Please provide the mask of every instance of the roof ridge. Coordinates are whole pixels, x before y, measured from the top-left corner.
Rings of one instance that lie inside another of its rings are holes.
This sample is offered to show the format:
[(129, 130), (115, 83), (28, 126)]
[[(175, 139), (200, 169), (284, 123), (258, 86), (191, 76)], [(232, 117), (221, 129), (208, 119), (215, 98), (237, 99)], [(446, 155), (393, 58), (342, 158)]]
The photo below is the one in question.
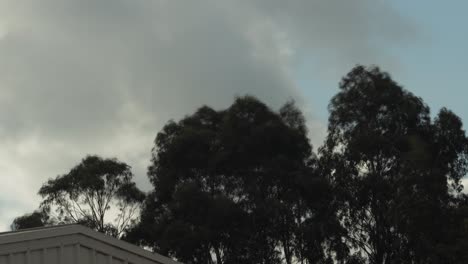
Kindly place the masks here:
[(160, 263), (167, 264), (180, 264), (180, 263), (160, 254), (151, 252), (140, 247), (114, 237), (107, 235), (77, 224), (66, 224), (68, 225), (63, 225), (26, 229), (1, 233), (0, 234), (0, 245), (3, 244), (18, 243), (24, 241), (34, 240), (40, 238), (47, 238), (71, 235), (74, 234), (80, 234), (120, 249)]
[(16, 233), (26, 232), (43, 230), (50, 229), (62, 228), (72, 226), (82, 226), (78, 224), (59, 224), (61, 225), (47, 226), (41, 227), (27, 228), (23, 229), (15, 230), (0, 232), (0, 236), (3, 235), (9, 234)]

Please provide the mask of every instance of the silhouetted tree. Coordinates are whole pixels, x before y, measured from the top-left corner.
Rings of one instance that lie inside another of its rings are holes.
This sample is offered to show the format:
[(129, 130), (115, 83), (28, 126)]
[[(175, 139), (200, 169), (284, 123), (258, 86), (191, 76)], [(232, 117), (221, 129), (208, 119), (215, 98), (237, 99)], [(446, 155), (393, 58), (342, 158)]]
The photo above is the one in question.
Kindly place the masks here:
[[(53, 209), (57, 212), (56, 221), (60, 223), (75, 223), (82, 224), (101, 232), (118, 237), (120, 237), (138, 216), (141, 203), (144, 199), (144, 195), (136, 186), (132, 180), (133, 175), (128, 165), (115, 159), (106, 159), (96, 156), (87, 156), (78, 165), (71, 169), (69, 173), (58, 176), (54, 179), (51, 179), (40, 188), (39, 193), (43, 198), (41, 208), (48, 210)], [(114, 212), (115, 220), (110, 218), (112, 209)]]
[(450, 219), (449, 212), (461, 188), (460, 179), (467, 173), (467, 142), (460, 119), (450, 111), (443, 109), (432, 123), (428, 108), (421, 99), (406, 91), (393, 81), (387, 73), (381, 72), (377, 67), (367, 68), (358, 65), (340, 82), (340, 92), (331, 100), (328, 134), (325, 146), (321, 150), (321, 163), (333, 184), (334, 192), (340, 205), (340, 218), (348, 233), (346, 241), (356, 252), (356, 257), (366, 259), (371, 263), (449, 263), (436, 250), (440, 241), (446, 239), (443, 226), (449, 225)]
[[(293, 263), (297, 260), (305, 261), (312, 256), (319, 260), (329, 257), (322, 247), (329, 236), (325, 231), (318, 236), (308, 234), (328, 225), (321, 222), (332, 218), (333, 213), (327, 205), (329, 196), (327, 181), (316, 174), (315, 158), (307, 138), (307, 131), (302, 113), (291, 103), (286, 104), (278, 113), (271, 110), (264, 104), (252, 97), (239, 97), (227, 110), (216, 111), (206, 106), (178, 122), (169, 122), (156, 137), (149, 177), (155, 189), (146, 201), (139, 226), (132, 231), (127, 239), (150, 247), (157, 251), (188, 263)], [(314, 250), (305, 248), (314, 246)]]
[[(148, 176), (154, 188), (146, 197), (134, 184), (129, 166), (116, 160), (89, 156), (69, 172), (45, 183), (39, 191), (43, 198), (39, 211), (16, 218), (12, 225), (12, 230), (61, 223), (81, 223), (102, 232), (123, 238), (186, 263), (218, 264), (251, 263), (274, 264), (330, 264), (335, 263), (358, 264), (391, 264), (395, 263), (426, 264), (444, 263), (451, 264), (468, 263), (468, 196), (462, 193), (461, 179), (468, 173), (468, 142), (461, 119), (445, 107), (432, 118), (429, 107), (418, 97), (402, 88), (386, 73), (375, 67), (356, 66), (340, 82), (340, 91), (331, 99), (328, 133), (325, 143), (315, 155), (307, 137), (308, 133), (303, 115), (293, 102), (288, 102), (278, 111), (274, 111), (254, 97), (238, 97), (229, 108), (218, 111), (206, 106), (177, 122), (169, 121), (156, 136)], [(117, 212), (117, 220), (108, 219), (111, 211)], [(57, 216), (50, 214), (55, 209)]]
[(42, 210), (37, 210), (32, 213), (26, 214), (22, 216), (16, 217), (10, 227), (12, 231), (15, 231), (23, 229), (42, 227), (47, 226), (53, 224), (53, 222), (50, 218), (47, 211)]

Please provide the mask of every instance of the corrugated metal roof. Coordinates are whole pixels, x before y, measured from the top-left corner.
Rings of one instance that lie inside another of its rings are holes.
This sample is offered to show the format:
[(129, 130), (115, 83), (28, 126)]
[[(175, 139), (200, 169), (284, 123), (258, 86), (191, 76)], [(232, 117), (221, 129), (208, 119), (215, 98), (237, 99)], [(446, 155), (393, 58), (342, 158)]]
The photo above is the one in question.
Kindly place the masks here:
[[(114, 263), (130, 263), (134, 264), (147, 263), (174, 264), (178, 264), (178, 262), (158, 254), (153, 253), (131, 244), (78, 225), (63, 225), (59, 226), (21, 230), (10, 232), (0, 233), (0, 264), (7, 263), (11, 264), (22, 263), (90, 263), (98, 264), (103, 263), (109, 264)], [(90, 260), (88, 261), (80, 261), (80, 258)], [(52, 251), (55, 255), (51, 257)]]

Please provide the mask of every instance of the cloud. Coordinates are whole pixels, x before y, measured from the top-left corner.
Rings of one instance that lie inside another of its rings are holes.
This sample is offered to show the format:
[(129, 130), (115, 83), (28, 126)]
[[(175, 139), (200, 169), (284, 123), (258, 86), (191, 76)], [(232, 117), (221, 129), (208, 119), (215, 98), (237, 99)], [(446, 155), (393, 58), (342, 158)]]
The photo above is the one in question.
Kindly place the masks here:
[[(294, 78), (294, 64), (305, 58), (321, 70), (314, 72), (316, 78), (322, 78), (322, 72), (339, 72), (341, 76), (352, 64), (373, 62), (398, 63), (382, 50), (381, 45), (397, 45), (408, 40), (413, 32), (410, 25), (385, 2), (365, 0), (346, 1), (328, 0), (305, 1), (301, 0), (283, 1), (241, 0), (237, 1), (109, 0), (59, 0), (26, 1), (0, 0), (0, 175), (2, 182), (0, 189), (0, 229), (4, 229), (18, 213), (32, 210), (37, 204), (36, 192), (43, 180), (66, 172), (87, 153), (118, 157), (133, 166), (140, 186), (148, 188), (145, 174), (155, 133), (170, 119), (178, 119), (204, 104), (220, 108), (228, 106), (236, 95), (253, 94), (276, 108), (290, 98), (295, 99), (307, 110), (309, 102), (303, 95)], [(310, 118), (312, 142), (320, 142), (326, 127)], [(15, 210), (8, 209), (5, 204), (15, 204)]]
[(463, 193), (468, 194), (468, 187), (467, 189), (468, 185), (468, 178), (465, 178), (461, 180), (461, 184), (462, 184), (464, 188)]

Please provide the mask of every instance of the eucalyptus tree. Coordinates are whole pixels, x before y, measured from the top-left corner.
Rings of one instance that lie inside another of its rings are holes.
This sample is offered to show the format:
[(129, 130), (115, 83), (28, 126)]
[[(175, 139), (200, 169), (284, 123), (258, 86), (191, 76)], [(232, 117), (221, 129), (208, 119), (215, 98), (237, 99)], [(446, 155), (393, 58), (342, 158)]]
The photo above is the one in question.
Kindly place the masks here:
[(140, 206), (145, 196), (136, 186), (130, 166), (115, 159), (105, 159), (98, 156), (87, 156), (67, 173), (48, 180), (40, 189), (39, 193), (43, 199), (40, 206), (42, 210), (49, 211), (56, 223), (77, 223), (85, 225), (96, 230), (119, 238), (134, 222), (138, 218)]
[(340, 82), (340, 91), (333, 97), (329, 106), (330, 113), (327, 140), (320, 152), (322, 165), (333, 185), (340, 207), (340, 220), (348, 231), (346, 242), (352, 248), (358, 258), (366, 259), (371, 263), (445, 263), (443, 253), (437, 250), (442, 241), (449, 239), (443, 227), (449, 226), (450, 213), (462, 188), (460, 180), (467, 173), (467, 141), (460, 118), (447, 109), (442, 109), (433, 121), (431, 117), (429, 107), (419, 98), (398, 85), (390, 76), (376, 67), (357, 66)]
[(140, 224), (127, 236), (128, 240), (150, 247), (157, 251), (187, 263), (287, 263), (304, 262), (309, 258), (325, 259), (327, 254), (321, 254), (328, 234), (323, 233), (319, 236), (307, 235), (320, 229), (318, 225), (327, 225), (319, 222), (329, 218), (319, 216), (327, 207), (327, 181), (316, 174), (316, 160), (308, 140), (304, 117), (294, 104), (289, 102), (276, 112), (254, 97), (238, 97), (228, 109), (216, 110), (206, 106), (200, 108), (194, 113), (177, 122), (171, 121), (157, 135), (148, 174), (154, 188), (145, 203)]

